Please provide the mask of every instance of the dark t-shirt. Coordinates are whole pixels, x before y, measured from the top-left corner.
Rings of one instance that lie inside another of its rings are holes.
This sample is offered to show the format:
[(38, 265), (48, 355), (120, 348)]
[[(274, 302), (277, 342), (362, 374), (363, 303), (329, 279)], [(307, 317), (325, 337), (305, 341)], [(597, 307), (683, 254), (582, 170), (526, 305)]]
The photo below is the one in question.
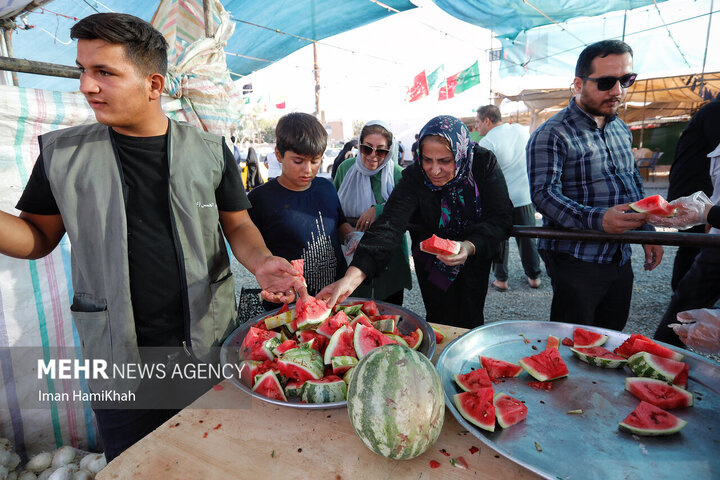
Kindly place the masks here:
[[(132, 137), (119, 134), (111, 130), (122, 168), (122, 174), (125, 187), (130, 288), (139, 346), (179, 346), (185, 338), (181, 275), (171, 222), (168, 191), (168, 168), (166, 151), (167, 135), (151, 137)], [(41, 155), (36, 162), (29, 180), (16, 208), (29, 213), (51, 215), (60, 213), (50, 187)], [(221, 181), (215, 192), (218, 209), (222, 211), (236, 211), (250, 208), (233, 155), (224, 144), (225, 170)]]
[(248, 195), (253, 207), (248, 211), (251, 218), (261, 233), (267, 246), (273, 254), (289, 260), (304, 258), (304, 274), (310, 295), (314, 295), (325, 286), (335, 281), (344, 275), (347, 265), (340, 246), (338, 228), (346, 222), (335, 188), (329, 180), (319, 177), (314, 179), (310, 187), (304, 191), (294, 191), (284, 188), (276, 178), (254, 189)]
[(668, 200), (672, 200), (702, 190), (710, 197), (713, 192), (713, 187), (709, 173), (710, 159), (706, 156), (717, 147), (720, 142), (720, 100), (714, 100), (701, 108), (692, 118), (681, 135), (676, 147), (675, 158), (671, 167), (669, 179)]

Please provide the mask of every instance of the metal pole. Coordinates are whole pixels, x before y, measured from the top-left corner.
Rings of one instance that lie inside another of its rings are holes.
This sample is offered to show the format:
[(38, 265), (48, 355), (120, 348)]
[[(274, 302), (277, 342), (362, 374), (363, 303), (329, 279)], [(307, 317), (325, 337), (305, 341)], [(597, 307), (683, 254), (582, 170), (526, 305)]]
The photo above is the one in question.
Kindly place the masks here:
[(645, 79), (645, 85), (643, 105), (642, 115), (641, 128), (639, 142), (639, 148), (643, 148), (645, 120), (646, 104), (647, 96), (647, 92), (649, 80)]
[(574, 230), (545, 227), (536, 227), (514, 226), (511, 231), (511, 236), (520, 237), (540, 238), (577, 241), (640, 244), (679, 246), (710, 247), (720, 248), (720, 236), (700, 233), (649, 232), (645, 231), (631, 231), (620, 234), (613, 234), (591, 230)]
[(214, 0), (203, 0), (203, 11), (204, 17), (205, 35), (208, 39), (213, 37), (213, 20), (211, 10), (211, 2)]
[[(8, 57), (14, 57), (14, 53), (12, 45), (12, 30), (7, 28), (3, 28), (4, 42)], [(13, 86), (17, 87), (19, 86), (17, 72), (13, 71), (11, 74), (12, 78)]]
[(41, 62), (5, 57), (0, 56), (0, 70), (4, 70), (14, 72), (19, 72), (60, 77), (69, 78), (80, 78), (80, 71), (77, 67)]
[(324, 118), (322, 118), (320, 107), (320, 88), (319, 69), (317, 51), (317, 43), (313, 41), (313, 65), (315, 84), (315, 116), (324, 124)]

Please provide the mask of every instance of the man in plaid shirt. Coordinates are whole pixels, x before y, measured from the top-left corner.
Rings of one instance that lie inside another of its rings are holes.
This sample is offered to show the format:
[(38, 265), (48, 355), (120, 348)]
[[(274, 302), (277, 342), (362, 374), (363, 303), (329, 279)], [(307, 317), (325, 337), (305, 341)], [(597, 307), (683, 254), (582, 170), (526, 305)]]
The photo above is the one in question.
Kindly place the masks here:
[[(599, 41), (585, 48), (578, 58), (573, 85), (576, 95), (567, 107), (539, 127), (532, 135), (527, 147), (527, 160), (532, 200), (547, 226), (595, 230), (618, 234), (634, 229), (653, 229), (644, 222), (647, 215), (629, 212), (629, 203), (643, 198), (644, 192), (640, 175), (636, 167), (632, 151), (632, 135), (626, 124), (615, 115), (636, 75), (632, 70), (632, 48), (620, 40)], [(633, 275), (630, 261), (631, 249), (628, 244), (539, 239), (538, 249), (545, 263), (553, 288), (551, 321), (575, 323), (622, 330), (628, 318), (632, 291)], [(653, 270), (660, 262), (664, 253), (661, 246), (645, 245), (645, 270)]]

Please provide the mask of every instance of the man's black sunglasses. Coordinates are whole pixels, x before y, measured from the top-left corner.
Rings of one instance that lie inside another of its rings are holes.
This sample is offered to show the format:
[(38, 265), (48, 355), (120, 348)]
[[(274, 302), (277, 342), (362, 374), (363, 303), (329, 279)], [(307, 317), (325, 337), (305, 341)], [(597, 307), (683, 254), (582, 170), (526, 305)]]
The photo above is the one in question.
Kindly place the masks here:
[(579, 78), (581, 78), (585, 80), (589, 80), (597, 83), (598, 90), (602, 91), (606, 91), (612, 89), (616, 84), (619, 81), (622, 88), (627, 88), (633, 85), (637, 77), (637, 73), (630, 73), (619, 77), (607, 76), (603, 77), (593, 78), (584, 76)]

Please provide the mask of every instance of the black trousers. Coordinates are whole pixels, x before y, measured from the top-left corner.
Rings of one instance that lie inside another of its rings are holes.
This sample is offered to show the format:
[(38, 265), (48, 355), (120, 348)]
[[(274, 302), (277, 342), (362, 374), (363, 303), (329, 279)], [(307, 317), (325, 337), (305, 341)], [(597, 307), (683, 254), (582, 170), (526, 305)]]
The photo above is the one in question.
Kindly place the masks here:
[[(536, 247), (537, 240), (535, 238), (521, 237), (515, 237), (522, 265), (526, 276), (531, 279), (537, 279), (541, 273), (540, 261)], [(496, 279), (503, 282), (508, 280), (509, 242), (509, 238), (501, 243), (499, 254), (500, 260), (493, 261), (493, 271)], [(535, 214), (535, 210), (532, 204), (513, 208), (513, 224), (523, 226), (536, 226)]]
[(491, 261), (470, 258), (446, 292), (428, 280), (429, 273), (421, 261), (415, 260), (415, 266), (417, 277), (426, 311), (426, 318), (428, 322), (432, 322), (470, 329), (484, 324), (484, 305), (487, 292)]
[(616, 261), (609, 264), (600, 264), (581, 261), (570, 255), (541, 249), (539, 252), (546, 265), (547, 272), (551, 280), (553, 291), (550, 320), (553, 321), (596, 326), (621, 331), (625, 326), (629, 313), (634, 275), (629, 261), (622, 266)]
[[(690, 269), (696, 257), (700, 251), (700, 247), (680, 246), (677, 250), (675, 255), (671, 280), (671, 287), (673, 291), (675, 291), (680, 281)], [(705, 233), (705, 225), (699, 225), (689, 229), (680, 231), (683, 233)]]
[(703, 248), (698, 254), (688, 272), (683, 276), (673, 294), (669, 305), (654, 335), (654, 339), (678, 346), (684, 346), (677, 335), (668, 325), (675, 322), (678, 313), (687, 310), (713, 307), (720, 298), (720, 248)]

